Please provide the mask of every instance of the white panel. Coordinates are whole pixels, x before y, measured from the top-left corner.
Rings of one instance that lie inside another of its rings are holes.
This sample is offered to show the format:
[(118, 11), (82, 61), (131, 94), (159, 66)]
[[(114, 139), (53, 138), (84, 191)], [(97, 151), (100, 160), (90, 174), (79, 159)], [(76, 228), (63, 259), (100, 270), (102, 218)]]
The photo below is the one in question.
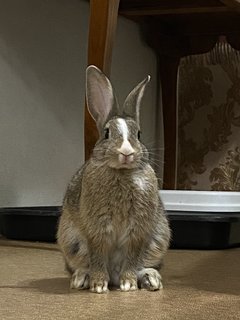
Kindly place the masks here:
[(210, 212), (240, 212), (240, 192), (208, 191), (193, 191), (171, 190), (160, 190), (159, 193), (164, 204), (166, 210), (175, 211), (187, 211)]

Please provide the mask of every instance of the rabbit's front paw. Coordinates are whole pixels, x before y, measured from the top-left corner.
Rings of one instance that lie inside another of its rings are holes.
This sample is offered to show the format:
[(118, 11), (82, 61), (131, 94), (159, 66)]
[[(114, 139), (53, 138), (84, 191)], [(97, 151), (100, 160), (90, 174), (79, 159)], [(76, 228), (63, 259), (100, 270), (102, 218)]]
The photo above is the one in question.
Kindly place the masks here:
[(141, 283), (141, 287), (148, 290), (153, 291), (159, 290), (163, 288), (161, 280), (161, 276), (159, 272), (156, 269), (152, 268), (147, 268), (145, 269), (144, 269), (140, 272), (141, 276), (141, 280), (140, 278)]
[(81, 272), (80, 270), (76, 270), (72, 276), (70, 284), (70, 288), (73, 289), (80, 289), (78, 290), (84, 289), (88, 289), (89, 287), (89, 275), (85, 272)]
[(95, 293), (106, 293), (108, 290), (108, 276), (103, 272), (95, 272), (90, 275), (90, 290)]
[(137, 277), (135, 273), (131, 271), (127, 271), (123, 273), (120, 278), (120, 287), (121, 291), (134, 291), (138, 289), (137, 282)]

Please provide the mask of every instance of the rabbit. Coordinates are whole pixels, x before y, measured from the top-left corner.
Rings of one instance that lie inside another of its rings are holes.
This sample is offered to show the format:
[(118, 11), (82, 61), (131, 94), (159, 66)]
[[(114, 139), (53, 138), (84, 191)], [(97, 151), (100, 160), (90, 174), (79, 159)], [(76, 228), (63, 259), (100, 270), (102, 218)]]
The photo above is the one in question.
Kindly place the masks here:
[(96, 293), (106, 293), (110, 286), (118, 287), (122, 291), (132, 291), (142, 288), (154, 291), (162, 288), (162, 281), (159, 271), (163, 257), (169, 247), (170, 229), (158, 191), (158, 182), (154, 171), (149, 162), (148, 151), (141, 141), (139, 115), (141, 101), (147, 84), (150, 80), (150, 75), (146, 78), (133, 89), (127, 97), (122, 108), (119, 107), (113, 88), (109, 80), (102, 71), (91, 64), (86, 71), (86, 100), (89, 111), (96, 123), (100, 136), (89, 159), (73, 177), (68, 187), (65, 195), (57, 233), (58, 243), (65, 259), (67, 269), (71, 275), (70, 287), (76, 289), (88, 289)]

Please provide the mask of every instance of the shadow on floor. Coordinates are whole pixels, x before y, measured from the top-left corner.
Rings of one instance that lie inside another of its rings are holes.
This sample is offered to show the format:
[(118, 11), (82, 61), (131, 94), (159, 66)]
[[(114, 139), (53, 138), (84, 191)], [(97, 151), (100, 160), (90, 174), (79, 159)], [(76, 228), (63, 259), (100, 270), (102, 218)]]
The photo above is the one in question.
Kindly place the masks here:
[[(232, 249), (232, 250), (209, 252), (203, 255), (199, 251), (200, 258), (196, 258), (196, 251), (193, 256), (189, 255), (186, 260), (186, 262), (180, 260), (180, 258), (176, 264), (176, 256), (174, 257), (170, 257), (164, 269), (163, 276), (165, 290), (177, 290), (184, 287), (189, 287), (197, 290), (198, 291), (206, 291), (214, 293), (236, 295), (240, 295), (239, 267), (240, 263), (240, 251)], [(69, 278), (65, 277), (60, 277), (58, 278), (49, 278), (25, 281), (20, 283), (17, 287), (26, 290), (33, 290), (44, 293), (55, 294), (74, 294), (80, 291), (69, 289)], [(173, 258), (173, 263), (171, 263), (171, 258)], [(88, 291), (84, 290), (85, 294)]]
[(24, 281), (20, 286), (22, 289), (38, 291), (42, 293), (55, 294), (65, 294), (74, 293), (75, 291), (70, 289), (69, 284), (69, 278), (62, 278), (58, 277), (60, 278), (51, 278), (32, 280)]
[[(13, 288), (18, 288), (26, 290), (32, 290), (37, 291), (42, 293), (55, 294), (71, 294), (78, 293), (78, 294), (82, 292), (87, 293), (91, 291), (87, 290), (80, 290), (70, 289), (69, 284), (70, 286), (70, 282), (69, 278), (49, 278), (45, 279), (31, 280), (25, 281), (20, 283), (19, 286), (13, 286)], [(109, 289), (114, 291), (118, 291), (118, 288), (114, 287), (110, 287)]]

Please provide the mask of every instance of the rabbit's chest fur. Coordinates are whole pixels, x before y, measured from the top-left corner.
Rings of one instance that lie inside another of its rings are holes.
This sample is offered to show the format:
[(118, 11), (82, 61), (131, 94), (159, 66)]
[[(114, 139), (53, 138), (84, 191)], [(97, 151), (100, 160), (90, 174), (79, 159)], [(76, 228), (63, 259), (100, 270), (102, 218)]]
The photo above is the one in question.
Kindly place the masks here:
[(108, 168), (97, 168), (87, 167), (82, 179), (82, 191), (80, 203), (81, 224), (87, 236), (105, 243), (109, 250), (113, 247), (122, 248), (132, 234), (140, 239), (148, 234), (150, 234), (159, 201), (158, 196), (157, 180), (153, 171), (148, 164), (145, 169), (137, 170), (119, 170)]

